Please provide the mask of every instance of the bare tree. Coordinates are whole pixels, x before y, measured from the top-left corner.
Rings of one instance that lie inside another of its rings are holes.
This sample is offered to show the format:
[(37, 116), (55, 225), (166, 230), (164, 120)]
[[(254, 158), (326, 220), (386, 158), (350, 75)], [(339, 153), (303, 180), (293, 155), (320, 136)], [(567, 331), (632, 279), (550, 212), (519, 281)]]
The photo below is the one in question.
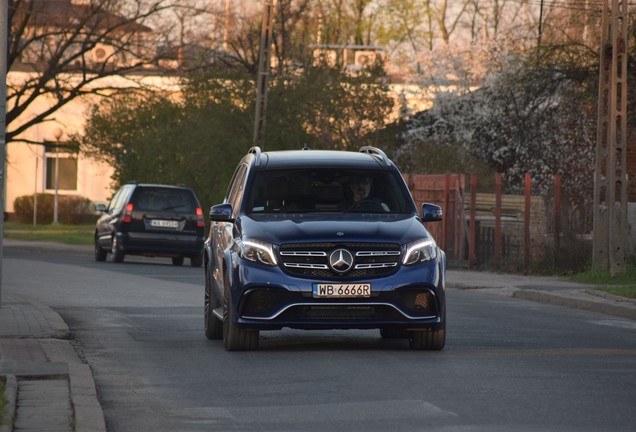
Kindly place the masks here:
[(208, 0), (172, 0), (173, 4), (168, 13), (162, 14), (153, 20), (153, 27), (157, 36), (161, 63), (171, 64), (182, 72), (187, 73), (197, 69), (206, 68), (212, 63), (215, 52), (223, 42), (223, 35), (218, 32), (223, 30), (224, 11)]
[[(56, 112), (73, 100), (86, 94), (107, 95), (123, 90), (122, 86), (115, 88), (102, 78), (117, 76), (130, 76), (132, 72), (139, 71), (152, 65), (156, 57), (156, 46), (155, 35), (145, 22), (173, 5), (171, 0), (9, 0), (8, 7), (9, 34), (7, 63), (10, 74), (7, 84), (6, 142), (19, 141), (30, 143), (40, 143), (24, 137), (24, 132), (35, 125), (55, 120)], [(34, 103), (43, 100), (47, 103)]]

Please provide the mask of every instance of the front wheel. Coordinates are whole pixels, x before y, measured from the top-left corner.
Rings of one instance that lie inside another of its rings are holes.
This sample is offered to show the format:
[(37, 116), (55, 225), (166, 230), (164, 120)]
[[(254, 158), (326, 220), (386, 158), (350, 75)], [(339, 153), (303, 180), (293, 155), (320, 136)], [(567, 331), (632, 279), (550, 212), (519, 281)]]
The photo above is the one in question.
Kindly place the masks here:
[(220, 306), (219, 302), (212, 292), (210, 270), (208, 266), (206, 266), (205, 272), (205, 285), (204, 308), (204, 322), (205, 334), (208, 339), (215, 340), (219, 340), (223, 338), (223, 322), (216, 317), (212, 311)]
[(193, 255), (190, 257), (190, 261), (191, 267), (201, 267), (203, 263), (203, 259), (202, 254), (195, 254), (197, 255)]
[(258, 348), (259, 336), (259, 330), (250, 330), (239, 327), (232, 318), (231, 314), (229, 296), (229, 285), (226, 278), (226, 283), (224, 288), (223, 305), (224, 303), (223, 314), (223, 338), (224, 346), (227, 351), (238, 351), (255, 350)]
[(178, 256), (176, 257), (172, 257), (172, 264), (175, 266), (180, 266), (182, 265), (184, 261), (184, 257), (182, 256)]
[(406, 339), (408, 336), (408, 332), (405, 330), (401, 329), (397, 329), (389, 327), (385, 327), (380, 329), (380, 334), (382, 338), (387, 339)]
[(443, 324), (434, 328), (423, 330), (409, 332), (409, 345), (412, 350), (436, 350), (438, 351), (443, 349), (445, 345), (445, 325)]

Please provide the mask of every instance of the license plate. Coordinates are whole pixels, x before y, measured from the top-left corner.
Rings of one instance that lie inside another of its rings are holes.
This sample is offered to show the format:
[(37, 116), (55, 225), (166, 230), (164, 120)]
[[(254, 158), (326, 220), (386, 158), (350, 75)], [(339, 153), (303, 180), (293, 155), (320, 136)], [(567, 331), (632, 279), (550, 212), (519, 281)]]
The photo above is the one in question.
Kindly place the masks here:
[(154, 219), (150, 221), (150, 225), (153, 227), (170, 228), (178, 228), (179, 224), (179, 222), (175, 220), (166, 220)]
[(313, 284), (313, 297), (318, 298), (362, 298), (371, 296), (371, 284)]

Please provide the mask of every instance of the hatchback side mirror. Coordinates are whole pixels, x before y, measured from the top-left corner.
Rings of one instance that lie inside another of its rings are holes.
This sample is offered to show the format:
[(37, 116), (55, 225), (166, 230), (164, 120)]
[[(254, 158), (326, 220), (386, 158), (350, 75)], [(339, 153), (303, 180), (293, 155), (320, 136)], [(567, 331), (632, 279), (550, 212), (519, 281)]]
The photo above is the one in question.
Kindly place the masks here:
[(106, 205), (99, 203), (101, 204), (96, 204), (95, 207), (96, 211), (102, 213), (106, 212), (107, 208)]
[(224, 222), (233, 222), (232, 213), (232, 208), (231, 204), (219, 204), (211, 207), (210, 210), (209, 217), (211, 221)]
[(425, 222), (442, 221), (442, 209), (440, 206), (428, 203), (424, 203), (422, 206), (422, 220)]

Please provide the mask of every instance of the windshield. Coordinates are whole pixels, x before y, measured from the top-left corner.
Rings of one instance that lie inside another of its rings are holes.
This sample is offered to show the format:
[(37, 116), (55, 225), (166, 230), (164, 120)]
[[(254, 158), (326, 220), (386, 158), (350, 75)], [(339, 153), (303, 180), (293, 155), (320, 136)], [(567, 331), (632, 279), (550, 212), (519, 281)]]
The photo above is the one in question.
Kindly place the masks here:
[(246, 210), (247, 214), (260, 213), (276, 213), (337, 212), (405, 214), (414, 212), (409, 195), (400, 176), (395, 171), (383, 170), (368, 171), (358, 170), (339, 170), (324, 168), (323, 169), (281, 170), (255, 171), (246, 200)]

